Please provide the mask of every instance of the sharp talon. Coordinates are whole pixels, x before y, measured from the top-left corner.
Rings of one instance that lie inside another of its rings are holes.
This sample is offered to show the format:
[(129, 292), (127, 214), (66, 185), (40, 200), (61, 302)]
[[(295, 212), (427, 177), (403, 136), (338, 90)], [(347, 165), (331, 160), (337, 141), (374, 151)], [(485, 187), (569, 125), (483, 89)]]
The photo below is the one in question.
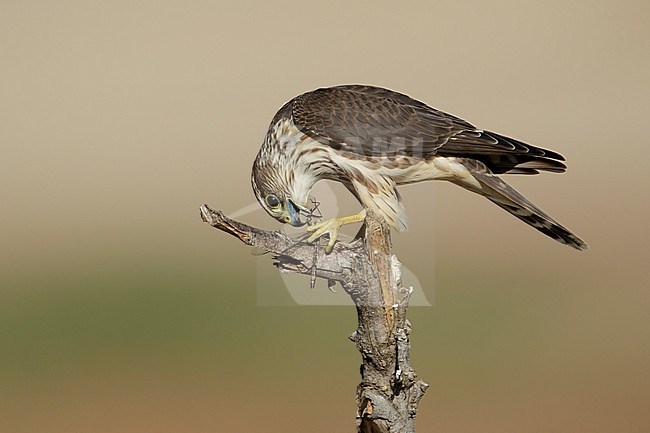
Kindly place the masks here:
[(331, 253), (336, 242), (340, 227), (345, 224), (362, 221), (366, 211), (363, 211), (357, 215), (349, 217), (334, 218), (329, 220), (309, 225), (306, 230), (313, 233), (307, 238), (307, 243), (312, 243), (317, 239), (327, 234), (329, 238), (325, 251), (327, 254)]
[(314, 224), (308, 225), (306, 230), (309, 231), (313, 231), (323, 227), (331, 220), (328, 220), (328, 221), (316, 223)]
[(331, 251), (332, 251), (337, 238), (338, 233), (338, 229), (333, 229), (329, 234), (329, 240), (325, 250), (327, 254), (331, 253)]

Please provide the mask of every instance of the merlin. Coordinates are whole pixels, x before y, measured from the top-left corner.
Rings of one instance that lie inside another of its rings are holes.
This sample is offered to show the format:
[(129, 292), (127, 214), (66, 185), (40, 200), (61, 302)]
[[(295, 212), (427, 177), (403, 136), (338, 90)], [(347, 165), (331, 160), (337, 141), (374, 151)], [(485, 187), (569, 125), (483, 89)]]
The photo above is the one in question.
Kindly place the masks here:
[(356, 215), (336, 218), (307, 226), (309, 243), (328, 234), (327, 253), (331, 252), (341, 225), (362, 221), (368, 209), (383, 217), (388, 224), (399, 231), (405, 231), (409, 223), (397, 186), (431, 180), (445, 180), (481, 195), (541, 232), (559, 242), (580, 250), (586, 250), (588, 245), (524, 197), (498, 176), (505, 174), (533, 175), (543, 171), (560, 173), (566, 170), (563, 157), (558, 153), (530, 145), (509, 137), (477, 128), (464, 120), (431, 107), (406, 95), (383, 88), (364, 85), (343, 85), (318, 89), (299, 95), (282, 106), (273, 118), (252, 170), (252, 186), (257, 199), (268, 214), (279, 221), (299, 228), (310, 221), (312, 212), (308, 207), (309, 194), (315, 183), (322, 179), (341, 182), (357, 199), (364, 209)]

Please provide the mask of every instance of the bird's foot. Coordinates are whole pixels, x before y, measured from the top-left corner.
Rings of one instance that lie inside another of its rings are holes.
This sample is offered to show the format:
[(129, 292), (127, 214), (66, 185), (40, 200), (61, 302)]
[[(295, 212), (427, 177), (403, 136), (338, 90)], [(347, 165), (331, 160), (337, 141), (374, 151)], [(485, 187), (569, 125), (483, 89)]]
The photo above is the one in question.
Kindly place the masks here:
[(312, 243), (317, 239), (327, 234), (329, 238), (325, 251), (328, 255), (332, 250), (337, 238), (340, 227), (344, 225), (364, 221), (366, 214), (366, 210), (364, 209), (356, 215), (334, 218), (308, 226), (307, 231), (313, 232), (306, 241)]

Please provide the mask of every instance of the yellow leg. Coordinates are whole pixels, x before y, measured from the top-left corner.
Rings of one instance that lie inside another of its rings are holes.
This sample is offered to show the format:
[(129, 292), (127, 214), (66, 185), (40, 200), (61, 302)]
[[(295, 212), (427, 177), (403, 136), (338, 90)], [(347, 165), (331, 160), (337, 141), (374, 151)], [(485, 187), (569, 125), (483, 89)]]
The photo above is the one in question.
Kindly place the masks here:
[(312, 242), (326, 234), (329, 234), (329, 239), (326, 249), (326, 253), (330, 253), (336, 241), (339, 228), (344, 225), (364, 221), (366, 215), (366, 211), (365, 209), (355, 215), (335, 218), (334, 218), (308, 226), (307, 231), (313, 232), (307, 240), (307, 242)]

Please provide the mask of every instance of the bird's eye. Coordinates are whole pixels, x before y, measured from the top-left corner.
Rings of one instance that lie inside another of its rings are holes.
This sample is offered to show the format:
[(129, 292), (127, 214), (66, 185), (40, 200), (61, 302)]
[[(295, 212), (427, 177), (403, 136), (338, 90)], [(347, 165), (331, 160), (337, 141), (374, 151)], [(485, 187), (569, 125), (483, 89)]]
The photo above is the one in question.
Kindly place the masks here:
[(276, 209), (280, 206), (280, 202), (277, 196), (273, 194), (269, 194), (265, 199), (268, 206), (273, 209)]

